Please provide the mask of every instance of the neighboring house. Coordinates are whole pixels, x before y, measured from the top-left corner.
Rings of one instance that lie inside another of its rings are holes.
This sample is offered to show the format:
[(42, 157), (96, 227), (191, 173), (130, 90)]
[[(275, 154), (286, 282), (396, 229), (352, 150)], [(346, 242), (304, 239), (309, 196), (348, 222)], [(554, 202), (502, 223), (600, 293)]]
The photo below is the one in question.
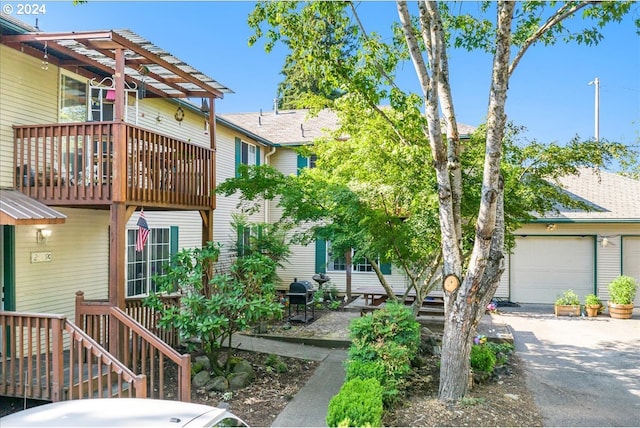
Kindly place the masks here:
[[(302, 146), (312, 144), (314, 140), (325, 136), (328, 132), (337, 128), (338, 120), (335, 113), (326, 109), (321, 111), (316, 115), (311, 115), (308, 110), (277, 110), (266, 113), (262, 112), (219, 114), (217, 124), (245, 133), (247, 141), (253, 144), (265, 144), (268, 151), (263, 162), (272, 166), (285, 174), (298, 174), (301, 169), (315, 166), (315, 158), (300, 155), (297, 150)], [(346, 291), (346, 268), (344, 255), (332, 254), (330, 243), (323, 240), (318, 240), (313, 244), (305, 246), (293, 244), (291, 248), (292, 253), (285, 267), (278, 272), (281, 279), (280, 288), (286, 288), (294, 279), (310, 281), (313, 285), (312, 276), (317, 273), (326, 273), (339, 292)], [(368, 262), (364, 260), (353, 260), (352, 273), (352, 287), (379, 285), (379, 281)], [(223, 233), (227, 219), (223, 216), (228, 215), (237, 207), (238, 198), (234, 197), (224, 201), (219, 197), (218, 204), (219, 209), (224, 203), (225, 209), (222, 213), (216, 212), (216, 234)], [(404, 287), (409, 283), (403, 273), (388, 263), (381, 263), (381, 269), (390, 285), (396, 287)], [(281, 215), (281, 210), (277, 205), (277, 201), (263, 203), (263, 210), (252, 219), (268, 222), (276, 221)], [(225, 176), (232, 176), (234, 171), (220, 172), (226, 166), (218, 164), (218, 182), (224, 181)], [(463, 139), (472, 132), (473, 128), (466, 125), (460, 125), (460, 132)], [(226, 220), (218, 224), (218, 214)], [(219, 135), (225, 133), (219, 130)]]
[[(151, 278), (178, 248), (199, 246), (213, 237), (215, 198), (215, 100), (231, 90), (129, 30), (57, 33), (45, 33), (3, 14), (0, 18), (1, 41), (0, 48), (0, 226), (2, 310), (63, 314), (74, 320), (74, 295), (80, 289), (88, 299), (106, 299), (122, 308), (126, 298), (146, 295), (151, 287)], [(142, 209), (151, 230), (144, 250), (136, 252), (137, 220)]]
[[(515, 232), (516, 244), (512, 254), (507, 256), (504, 273), (496, 297), (505, 297), (514, 302), (552, 304), (566, 289), (572, 289), (583, 299), (586, 294), (594, 293), (604, 300), (608, 298), (607, 284), (618, 275), (632, 276), (640, 282), (640, 181), (605, 171), (597, 173), (590, 169), (582, 169), (578, 175), (563, 178), (560, 183), (567, 192), (591, 206), (593, 211), (560, 209), (558, 214), (552, 213), (524, 226)], [(640, 305), (640, 293), (635, 300), (636, 305)]]
[[(565, 290), (571, 288), (582, 298), (587, 294), (594, 293), (606, 300), (608, 296), (607, 283), (620, 274), (632, 276), (640, 281), (640, 181), (603, 171), (596, 175), (584, 169), (579, 176), (564, 177), (561, 181), (567, 191), (593, 206), (593, 211), (561, 210), (559, 214), (551, 214), (524, 226), (516, 232), (516, 247), (513, 253), (505, 257), (505, 270), (496, 296), (524, 303), (552, 303)], [(337, 119), (334, 113), (324, 109), (318, 116), (310, 116), (307, 110), (288, 110), (265, 113), (220, 114), (218, 123), (246, 133), (246, 140), (256, 144), (264, 144), (269, 152), (262, 162), (270, 164), (285, 174), (296, 174), (301, 168), (313, 167), (313, 160), (299, 155), (295, 150), (322, 136), (323, 132), (337, 127)], [(282, 280), (281, 287), (286, 287), (294, 278), (310, 281), (314, 273), (327, 273), (340, 291), (345, 291), (346, 283), (344, 257), (334, 257), (327, 242), (318, 241), (313, 245), (306, 246), (294, 245), (289, 262), (279, 273)], [(352, 281), (353, 287), (378, 284), (377, 278), (366, 263), (354, 263)], [(281, 214), (276, 202), (266, 203), (254, 220), (275, 221)], [(407, 284), (405, 278), (395, 267), (386, 265), (383, 270), (390, 284), (401, 287)], [(225, 203), (224, 216), (229, 215), (235, 208), (239, 199), (234, 197), (225, 201), (219, 200), (219, 207)], [(461, 135), (469, 135), (474, 129), (461, 124)], [(216, 233), (223, 231), (226, 225), (216, 223)], [(230, 169), (225, 176), (234, 173)], [(224, 176), (217, 177), (222, 182)], [(640, 304), (640, 294), (636, 302)]]

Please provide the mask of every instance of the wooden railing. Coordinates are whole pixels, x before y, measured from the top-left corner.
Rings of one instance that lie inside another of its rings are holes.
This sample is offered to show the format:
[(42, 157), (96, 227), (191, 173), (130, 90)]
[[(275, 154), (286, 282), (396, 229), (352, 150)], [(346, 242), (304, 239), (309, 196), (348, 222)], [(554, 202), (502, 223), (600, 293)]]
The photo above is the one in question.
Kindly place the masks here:
[[(160, 315), (152, 308), (143, 305), (143, 298), (127, 298), (125, 302), (125, 313), (137, 321), (168, 345), (175, 349), (179, 344), (178, 330), (174, 328), (166, 329), (158, 326), (157, 322)], [(165, 306), (178, 306), (180, 303), (180, 296), (163, 296), (161, 298)]]
[[(82, 328), (93, 338), (108, 349), (133, 372), (145, 374), (147, 378), (147, 389), (150, 398), (168, 398), (189, 402), (191, 397), (190, 363), (191, 359), (189, 354), (181, 354), (154, 334), (142, 324), (131, 317), (119, 308), (111, 306), (108, 301), (94, 300), (85, 300), (83, 292), (79, 291), (76, 295), (76, 323)], [(169, 371), (174, 371), (178, 386), (173, 390), (166, 382)], [(148, 312), (148, 322), (155, 318), (155, 314)], [(110, 340), (117, 337), (120, 340)]]
[[(14, 126), (14, 160), (16, 189), (49, 205), (105, 205), (111, 203), (118, 190), (112, 186), (122, 180), (117, 180), (117, 165), (125, 165), (119, 171), (126, 171), (125, 192), (126, 201), (151, 206), (170, 207), (205, 208), (213, 206), (212, 191), (215, 187), (214, 170), (214, 154), (212, 149), (186, 142), (125, 123), (106, 122)], [(116, 135), (122, 135), (126, 150), (120, 149)]]
[(142, 398), (147, 396), (145, 375), (136, 375), (76, 326), (61, 315), (9, 312), (0, 312), (0, 395), (54, 401), (95, 397), (119, 397), (124, 396)]

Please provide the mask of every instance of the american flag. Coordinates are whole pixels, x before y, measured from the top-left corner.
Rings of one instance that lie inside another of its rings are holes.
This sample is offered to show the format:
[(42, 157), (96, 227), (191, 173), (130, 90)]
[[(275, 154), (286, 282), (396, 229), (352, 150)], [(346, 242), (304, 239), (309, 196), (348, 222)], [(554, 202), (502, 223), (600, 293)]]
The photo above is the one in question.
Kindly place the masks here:
[(144, 211), (141, 211), (139, 218), (137, 222), (138, 230), (136, 244), (136, 252), (143, 252), (149, 233), (149, 228), (146, 220), (144, 215)]

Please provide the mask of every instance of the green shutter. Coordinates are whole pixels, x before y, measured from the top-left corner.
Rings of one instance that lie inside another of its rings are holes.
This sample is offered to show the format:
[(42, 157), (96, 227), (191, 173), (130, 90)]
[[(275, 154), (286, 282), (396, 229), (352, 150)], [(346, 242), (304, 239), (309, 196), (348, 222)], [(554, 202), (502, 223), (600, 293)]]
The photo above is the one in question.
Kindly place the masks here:
[(315, 273), (326, 273), (326, 241), (322, 239), (316, 239), (315, 258)]
[(4, 276), (3, 280), (4, 284), (4, 311), (16, 311), (15, 280), (15, 226), (7, 225), (0, 225), (3, 229), (3, 242), (0, 242), (2, 246), (3, 260), (3, 272)]
[(242, 226), (238, 226), (237, 229), (237, 256), (239, 257), (243, 255), (244, 251), (244, 227)]
[(381, 263), (380, 266), (381, 273), (387, 275), (391, 274), (391, 263), (387, 263)]
[(239, 178), (239, 167), (241, 163), (242, 155), (242, 146), (241, 139), (237, 137), (235, 139), (235, 176)]
[(301, 155), (297, 155), (297, 175), (299, 175), (302, 169), (307, 167), (308, 165), (308, 161), (307, 157)]
[(177, 253), (178, 252), (179, 234), (178, 232), (179, 230), (178, 226), (170, 226), (170, 254), (171, 256)]
[(260, 161), (260, 147), (256, 146), (256, 166), (259, 166), (261, 164)]

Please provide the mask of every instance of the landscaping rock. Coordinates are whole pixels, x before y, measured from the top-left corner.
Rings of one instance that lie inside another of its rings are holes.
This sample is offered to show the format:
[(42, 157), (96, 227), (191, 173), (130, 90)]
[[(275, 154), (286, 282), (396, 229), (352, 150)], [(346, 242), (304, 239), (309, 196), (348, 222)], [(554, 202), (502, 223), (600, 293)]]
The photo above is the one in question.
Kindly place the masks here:
[(211, 379), (203, 388), (208, 391), (225, 392), (229, 390), (230, 384), (227, 379), (223, 376), (218, 376)]
[(250, 374), (246, 372), (240, 372), (236, 373), (229, 374), (227, 379), (230, 390), (236, 390), (241, 389), (247, 386), (251, 383), (252, 379)]
[(205, 356), (197, 356), (195, 359), (194, 363), (197, 364), (201, 365), (202, 368), (208, 370), (208, 372), (211, 368), (210, 362), (208, 358)]
[(193, 375), (192, 383), (194, 388), (197, 389), (201, 388), (207, 384), (211, 378), (211, 376), (208, 370), (203, 370), (199, 372), (194, 376)]
[(234, 365), (233, 370), (233, 374), (246, 374), (248, 380), (251, 381), (255, 378), (255, 372), (251, 364), (247, 360), (241, 359)]

